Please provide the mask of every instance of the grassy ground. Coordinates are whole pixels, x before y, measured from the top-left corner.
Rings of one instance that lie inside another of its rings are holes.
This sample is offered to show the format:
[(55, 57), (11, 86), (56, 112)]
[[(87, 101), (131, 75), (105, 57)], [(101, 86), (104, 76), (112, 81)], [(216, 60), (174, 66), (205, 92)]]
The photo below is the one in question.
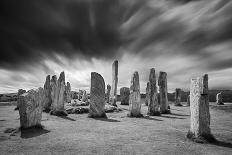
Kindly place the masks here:
[[(166, 154), (226, 154), (224, 155), (232, 154), (232, 115), (231, 111), (219, 110), (216, 106), (211, 106), (211, 127), (213, 135), (221, 142), (217, 144), (200, 144), (189, 141), (186, 136), (190, 124), (189, 119), (189, 107), (177, 107), (171, 106), (172, 114), (158, 116), (147, 118), (130, 118), (126, 117), (128, 106), (119, 106), (125, 110), (118, 113), (107, 113), (108, 119), (98, 119), (88, 118), (86, 114), (79, 114), (81, 115), (71, 114), (65, 118), (53, 116), (43, 113), (42, 125), (44, 125), (45, 129), (33, 129), (22, 132), (18, 132), (12, 135), (3, 132), (8, 128), (15, 128), (19, 127), (19, 118), (18, 111), (14, 111), (15, 106), (0, 106), (0, 154), (17, 154), (21, 153), (28, 154), (97, 154)], [(144, 115), (147, 111), (147, 107), (142, 106), (142, 111)]]

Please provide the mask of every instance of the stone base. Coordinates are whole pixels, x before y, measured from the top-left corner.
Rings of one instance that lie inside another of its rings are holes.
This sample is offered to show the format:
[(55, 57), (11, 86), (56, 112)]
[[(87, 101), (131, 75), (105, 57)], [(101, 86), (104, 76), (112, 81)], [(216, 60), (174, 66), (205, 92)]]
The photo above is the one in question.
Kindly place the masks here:
[(121, 105), (129, 105), (129, 103), (121, 103)]
[(168, 110), (166, 110), (160, 113), (163, 114), (171, 114), (171, 112), (168, 108)]
[(67, 116), (68, 115), (66, 111), (65, 110), (61, 111), (55, 111), (51, 110), (50, 113), (50, 115), (61, 116)]
[(217, 105), (224, 105), (224, 103), (222, 101), (221, 103), (217, 103)]
[(19, 110), (19, 107), (17, 107), (14, 109), (15, 111)]
[(190, 131), (189, 130), (186, 136), (187, 138), (197, 143), (212, 143), (217, 141), (213, 135), (212, 134), (202, 135), (197, 137)]
[(107, 115), (105, 113), (101, 115), (96, 115), (88, 114), (88, 117), (91, 118), (107, 118)]
[(143, 114), (136, 115), (136, 116), (129, 114), (127, 114), (127, 117), (136, 117), (137, 118), (144, 117)]
[(183, 105), (179, 103), (180, 104), (175, 104), (175, 106), (183, 106)]
[(156, 112), (148, 112), (147, 115), (154, 116), (160, 116), (162, 114), (158, 111)]
[(43, 112), (48, 113), (51, 111), (50, 108), (45, 108), (47, 109), (43, 109)]
[(26, 128), (22, 127), (18, 128), (21, 130), (25, 130), (34, 129), (43, 129), (44, 128), (41, 124), (37, 124), (37, 125)]

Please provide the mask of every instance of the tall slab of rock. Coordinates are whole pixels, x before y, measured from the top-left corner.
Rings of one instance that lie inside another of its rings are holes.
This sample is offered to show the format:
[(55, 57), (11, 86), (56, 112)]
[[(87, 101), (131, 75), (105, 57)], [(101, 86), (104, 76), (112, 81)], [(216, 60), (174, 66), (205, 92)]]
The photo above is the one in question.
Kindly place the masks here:
[(64, 104), (65, 88), (65, 76), (64, 72), (61, 72), (60, 75), (59, 79), (57, 81), (57, 77), (54, 75), (53, 77), (52, 75), (51, 84), (52, 92), (51, 90), (52, 101), (51, 110), (51, 114), (56, 115), (62, 115), (66, 116), (67, 114), (64, 108)]
[(187, 100), (187, 106), (190, 106), (190, 95), (188, 95)]
[(106, 98), (106, 103), (109, 103), (110, 101), (110, 95), (111, 87), (108, 83), (107, 87)]
[(149, 82), (147, 82), (146, 91), (145, 104), (147, 106), (148, 106), (149, 92)]
[(137, 71), (132, 74), (130, 89), (129, 104), (129, 111), (128, 116), (131, 117), (138, 117), (142, 116), (141, 111), (141, 101), (140, 90), (139, 75)]
[(120, 90), (121, 105), (129, 105), (129, 101), (130, 89), (127, 87), (122, 87)]
[(65, 100), (67, 103), (71, 103), (71, 86), (69, 82), (68, 81), (65, 87)]
[(81, 101), (83, 93), (83, 90), (79, 90), (78, 96), (78, 100)]
[(36, 126), (41, 126), (42, 112), (43, 108), (44, 96), (44, 92), (43, 88), (39, 88), (38, 90), (30, 90), (26, 93), (23, 94), (19, 96), (19, 105), (18, 103), (19, 108), (20, 122), (20, 127), (23, 128), (28, 128)]
[(201, 141), (213, 141), (215, 140), (213, 136), (211, 135), (210, 124), (210, 119), (209, 104), (209, 100), (208, 81), (208, 75), (206, 74), (202, 77), (193, 78), (191, 79), (190, 90), (190, 115), (191, 113), (190, 122), (190, 129), (187, 135), (187, 137), (191, 139), (196, 140), (196, 142)]
[(168, 102), (167, 89), (167, 74), (166, 72), (162, 72), (162, 70), (159, 74), (158, 84), (159, 88), (159, 100), (160, 108), (160, 112), (164, 114), (169, 113), (170, 113), (170, 110)]
[(222, 101), (222, 93), (221, 92), (217, 94), (216, 97), (216, 103), (219, 105), (224, 105), (224, 103)]
[(46, 80), (44, 86), (44, 96), (45, 94), (44, 98), (45, 97), (43, 106), (43, 110), (46, 112), (49, 112), (51, 109), (52, 100), (51, 95), (51, 90), (50, 79), (50, 75), (47, 75)]
[(26, 90), (20, 89), (19, 88), (17, 95), (17, 105), (15, 109), (16, 110), (18, 110), (19, 106), (18, 107), (19, 101), (20, 94), (21, 95), (23, 94), (26, 93)]
[(88, 102), (88, 98), (87, 94), (85, 90), (83, 90), (83, 93), (81, 101), (84, 102)]
[(110, 101), (111, 105), (116, 106), (118, 105), (116, 105), (117, 97), (117, 92), (118, 76), (118, 62), (116, 59), (112, 65), (112, 85), (111, 89), (112, 87)]
[(105, 103), (105, 83), (103, 77), (99, 74), (95, 72), (91, 72), (91, 79), (90, 96), (90, 102), (89, 117), (106, 117), (105, 110), (104, 111)]
[(148, 105), (148, 113), (146, 114), (153, 116), (160, 115), (160, 109), (158, 101), (158, 95), (157, 91), (156, 80), (155, 70), (153, 67), (151, 70), (150, 68), (149, 83), (149, 90)]
[(175, 106), (182, 106), (181, 101), (181, 89), (180, 88), (176, 88), (175, 95)]

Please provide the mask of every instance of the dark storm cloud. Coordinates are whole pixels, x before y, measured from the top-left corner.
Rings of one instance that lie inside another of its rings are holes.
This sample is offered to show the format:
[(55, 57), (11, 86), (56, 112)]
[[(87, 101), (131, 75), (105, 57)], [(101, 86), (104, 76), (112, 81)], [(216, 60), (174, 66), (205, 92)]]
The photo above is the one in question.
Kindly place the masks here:
[(118, 46), (119, 38), (118, 34), (119, 22), (118, 8), (119, 8), (117, 0), (87, 0), (30, 0), (32, 1), (24, 0), (17, 1), (15, 0), (0, 0), (0, 16), (1, 20), (0, 33), (0, 52), (1, 50), (0, 59), (0, 65), (2, 68), (17, 69), (21, 66), (37, 63), (45, 58), (49, 57), (53, 58), (53, 54), (60, 54), (70, 58), (78, 54), (83, 55), (87, 58), (90, 57), (111, 57), (116, 54), (114, 52)]

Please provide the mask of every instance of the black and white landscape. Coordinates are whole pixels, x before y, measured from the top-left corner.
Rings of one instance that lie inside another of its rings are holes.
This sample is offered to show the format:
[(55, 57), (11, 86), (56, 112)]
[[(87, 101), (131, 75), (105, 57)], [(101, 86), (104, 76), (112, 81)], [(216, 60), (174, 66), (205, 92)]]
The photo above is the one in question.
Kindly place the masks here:
[(232, 43), (232, 1), (228, 0), (65, 0), (0, 0), (0, 7), (0, 154), (166, 154), (231, 154), (232, 144)]

